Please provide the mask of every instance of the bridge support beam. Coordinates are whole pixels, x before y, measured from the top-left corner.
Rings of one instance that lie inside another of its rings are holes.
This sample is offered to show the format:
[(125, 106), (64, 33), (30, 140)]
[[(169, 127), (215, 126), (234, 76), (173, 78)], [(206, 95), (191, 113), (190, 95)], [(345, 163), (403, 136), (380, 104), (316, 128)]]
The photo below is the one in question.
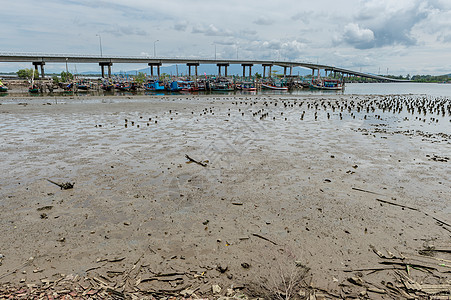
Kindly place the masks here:
[(194, 66), (195, 68), (195, 76), (197, 79), (198, 73), (198, 69), (199, 63), (187, 63), (189, 73), (188, 71), (188, 74), (190, 78), (191, 76), (191, 66)]
[(266, 78), (266, 67), (269, 67), (269, 77), (271, 77), (271, 70), (272, 64), (262, 64), (263, 70), (263, 79)]
[(252, 68), (253, 64), (242, 64), (243, 70), (243, 76), (244, 78), (246, 74), (245, 70), (247, 70), (244, 68), (249, 67), (249, 77), (253, 76), (252, 75)]
[(157, 75), (159, 79), (160, 77), (160, 66), (163, 64), (161, 63), (148, 63), (148, 65), (151, 69), (151, 77), (153, 77), (153, 67), (157, 67)]
[(38, 73), (39, 74), (38, 67), (39, 65), (41, 70), (40, 74), (42, 79), (44, 79), (44, 68), (45, 62), (32, 62), (33, 65), (35, 69)]
[(217, 64), (218, 68), (218, 76), (221, 76), (221, 67), (224, 67), (225, 71), (225, 77), (229, 76), (228, 75), (227, 70), (228, 65), (229, 67), (229, 63), (219, 63)]
[(102, 78), (105, 78), (105, 71), (104, 67), (107, 66), (108, 68), (108, 78), (111, 78), (111, 71), (112, 63), (110, 62), (99, 62), (99, 66), (101, 67), (101, 72)]

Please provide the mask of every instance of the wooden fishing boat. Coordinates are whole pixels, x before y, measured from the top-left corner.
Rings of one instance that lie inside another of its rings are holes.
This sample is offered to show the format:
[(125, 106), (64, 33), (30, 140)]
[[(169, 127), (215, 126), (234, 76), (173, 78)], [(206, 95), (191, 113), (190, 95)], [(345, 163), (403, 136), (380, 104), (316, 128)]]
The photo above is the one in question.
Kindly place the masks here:
[(342, 90), (343, 86), (341, 81), (336, 79), (318, 79), (309, 83), (311, 89), (328, 90), (333, 91)]
[(174, 92), (178, 92), (182, 90), (182, 86), (179, 85), (177, 81), (172, 81), (166, 88), (167, 91)]
[(225, 81), (218, 81), (220, 82), (216, 82), (212, 83), (211, 88), (212, 91), (228, 92), (232, 91), (236, 90), (235, 89), (232, 83)]
[(182, 87), (181, 91), (186, 92), (197, 92), (199, 90), (197, 86), (195, 85), (193, 81), (180, 81), (178, 82)]
[(148, 81), (148, 83), (144, 84), (144, 87), (146, 91), (164, 91), (165, 89), (164, 85), (160, 85), (161, 82), (157, 80), (150, 80), (152, 81)]
[(262, 83), (262, 88), (274, 90), (282, 91), (286, 91), (289, 89), (286, 87), (282, 86), (278, 86), (268, 83)]
[(112, 83), (108, 82), (104, 82), (103, 84), (102, 82), (101, 88), (105, 91), (112, 91), (114, 89), (114, 85)]
[(256, 91), (257, 89), (254, 84), (253, 82), (244, 82), (239, 85), (239, 89), (245, 91)]
[(34, 94), (39, 93), (39, 88), (37, 86), (33, 85), (34, 86), (29, 87), (28, 92)]

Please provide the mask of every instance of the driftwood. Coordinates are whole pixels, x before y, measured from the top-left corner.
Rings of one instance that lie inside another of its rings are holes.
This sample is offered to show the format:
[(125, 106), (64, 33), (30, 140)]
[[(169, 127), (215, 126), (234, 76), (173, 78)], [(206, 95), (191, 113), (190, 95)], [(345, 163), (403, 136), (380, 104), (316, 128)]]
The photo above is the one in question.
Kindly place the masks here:
[(451, 224), (441, 220), (426, 212), (420, 210), (420, 209), (404, 205), (403, 205), (389, 201), (376, 198), (377, 201), (395, 206), (412, 210), (420, 212), (434, 219), (434, 220), (442, 225), (447, 225), (445, 226), (451, 227)]
[(73, 188), (75, 183), (65, 182), (67, 183), (61, 183), (61, 184), (48, 179), (47, 180), (47, 181), (60, 187), (62, 191), (64, 188), (64, 190), (71, 189)]
[(366, 190), (365, 190), (358, 188), (352, 187), (353, 190), (364, 192), (378, 195), (382, 195), (382, 194)]
[(208, 165), (204, 163), (193, 159), (186, 154), (185, 153), (185, 157), (191, 162), (193, 162), (202, 166), (205, 167)]
[(376, 199), (377, 201), (388, 204), (400, 207), (405, 208), (416, 211), (420, 211), (419, 209), (411, 207), (404, 205), (399, 204), (389, 201), (380, 199)]
[(267, 238), (255, 233), (252, 234), (252, 235), (267, 241), (275, 245), (279, 245), (273, 241), (272, 241)]

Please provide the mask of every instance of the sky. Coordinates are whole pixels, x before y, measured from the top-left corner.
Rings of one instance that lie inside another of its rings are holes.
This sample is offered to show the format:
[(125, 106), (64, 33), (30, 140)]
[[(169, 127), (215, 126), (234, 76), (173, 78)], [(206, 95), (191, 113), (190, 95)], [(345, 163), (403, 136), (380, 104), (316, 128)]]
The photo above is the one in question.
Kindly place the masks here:
[[(99, 55), (101, 49), (104, 56), (144, 56), (202, 58), (247, 59), (280, 60), (319, 63), (374, 74), (410, 75), (423, 74), (439, 75), (451, 73), (451, 0), (286, 0), (225, 0), (221, 1), (193, 0), (112, 0), (108, 1), (84, 0), (4, 0), (0, 14), (0, 53), (33, 53)], [(30, 63), (0, 63), (0, 72), (16, 71), (21, 68), (31, 68)], [(46, 72), (56, 72), (64, 70), (64, 66), (57, 64), (46, 64)], [(112, 66), (123, 69), (145, 68), (146, 65)], [(92, 65), (77, 65), (79, 71), (97, 69)]]

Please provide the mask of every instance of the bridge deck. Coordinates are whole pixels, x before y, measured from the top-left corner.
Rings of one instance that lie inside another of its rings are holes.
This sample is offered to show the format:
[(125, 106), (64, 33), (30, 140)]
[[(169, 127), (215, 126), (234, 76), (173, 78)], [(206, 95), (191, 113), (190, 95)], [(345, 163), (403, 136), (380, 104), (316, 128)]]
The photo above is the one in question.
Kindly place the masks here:
[(301, 67), (316, 70), (324, 70), (379, 80), (397, 82), (407, 82), (407, 80), (399, 80), (371, 74), (368, 74), (347, 69), (326, 65), (301, 62), (285, 61), (253, 60), (216, 59), (190, 58), (156, 58), (139, 56), (135, 57), (111, 56), (81, 55), (49, 54), (9, 53), (0, 53), (0, 62), (25, 62), (38, 63), (42, 62), (47, 63), (94, 63), (98, 64), (103, 63), (132, 63), (155, 64), (230, 64), (253, 65), (271, 65), (283, 67)]

